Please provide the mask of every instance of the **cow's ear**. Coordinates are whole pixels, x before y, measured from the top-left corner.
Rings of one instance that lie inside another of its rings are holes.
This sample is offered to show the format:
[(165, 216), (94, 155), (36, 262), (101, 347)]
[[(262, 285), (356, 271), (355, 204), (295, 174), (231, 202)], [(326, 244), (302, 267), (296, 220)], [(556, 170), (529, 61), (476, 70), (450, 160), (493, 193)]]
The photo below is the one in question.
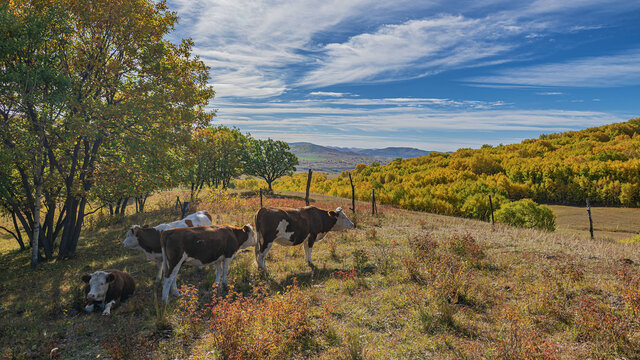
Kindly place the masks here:
[(83, 274), (81, 278), (83, 282), (88, 283), (89, 283), (90, 279), (91, 279), (91, 275), (89, 274)]
[(241, 229), (245, 232), (249, 232), (251, 229), (250, 225), (246, 224), (248, 225), (246, 225)]
[(328, 214), (332, 217), (337, 217), (337, 213), (336, 212), (332, 210), (333, 211), (329, 211)]
[(107, 277), (107, 282), (113, 282), (115, 279), (115, 277), (113, 273), (109, 273)]
[(192, 227), (194, 226), (192, 221), (190, 219), (186, 219), (185, 222), (186, 223), (188, 227)]

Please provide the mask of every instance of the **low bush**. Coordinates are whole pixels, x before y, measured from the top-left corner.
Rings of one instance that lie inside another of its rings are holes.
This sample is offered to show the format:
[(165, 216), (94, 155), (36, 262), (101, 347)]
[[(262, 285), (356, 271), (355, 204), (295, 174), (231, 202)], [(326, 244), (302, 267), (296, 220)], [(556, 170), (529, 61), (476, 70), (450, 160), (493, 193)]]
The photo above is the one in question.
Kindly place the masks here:
[(514, 226), (528, 228), (535, 228), (550, 231), (554, 231), (556, 227), (556, 218), (552, 211), (548, 206), (536, 204), (532, 199), (523, 199), (517, 201), (505, 204), (495, 214), (496, 221)]
[[(253, 295), (246, 296), (231, 290), (226, 297), (215, 299), (210, 309), (210, 321), (211, 335), (205, 339), (225, 359), (282, 359), (298, 357), (308, 352), (314, 348), (313, 334), (317, 329), (310, 313), (311, 303), (309, 295), (304, 293), (294, 284), (281, 293), (268, 297), (266, 290), (257, 286)], [(206, 358), (210, 352), (205, 351)]]

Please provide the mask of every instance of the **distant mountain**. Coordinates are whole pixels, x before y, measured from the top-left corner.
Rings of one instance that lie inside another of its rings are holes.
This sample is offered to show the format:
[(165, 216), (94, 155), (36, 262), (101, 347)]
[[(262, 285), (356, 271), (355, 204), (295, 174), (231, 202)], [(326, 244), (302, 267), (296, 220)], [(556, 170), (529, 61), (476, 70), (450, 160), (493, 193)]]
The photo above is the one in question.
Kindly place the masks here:
[(430, 152), (414, 148), (402, 147), (389, 147), (381, 149), (347, 148), (324, 146), (306, 142), (294, 142), (289, 144), (293, 153), (297, 156), (300, 162), (298, 167), (298, 171), (305, 171), (310, 168), (316, 171), (322, 171), (330, 173), (337, 173), (346, 170), (353, 169), (357, 164), (361, 163), (370, 164), (374, 162), (385, 164), (397, 158), (410, 158), (429, 154)]
[(415, 148), (405, 147), (390, 147), (379, 149), (346, 148), (331, 147), (331, 148), (346, 151), (353, 152), (361, 155), (374, 156), (378, 156), (398, 158), (410, 158), (428, 155), (431, 151), (427, 151)]

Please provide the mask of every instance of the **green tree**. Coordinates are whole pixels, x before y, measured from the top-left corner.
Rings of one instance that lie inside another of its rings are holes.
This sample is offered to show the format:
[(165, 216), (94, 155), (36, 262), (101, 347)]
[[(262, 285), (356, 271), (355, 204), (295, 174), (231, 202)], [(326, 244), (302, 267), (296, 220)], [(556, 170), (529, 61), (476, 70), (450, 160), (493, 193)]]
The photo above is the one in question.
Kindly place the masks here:
[[(176, 44), (169, 41), (166, 36), (176, 23), (177, 15), (168, 10), (165, 1), (127, 0), (116, 2), (101, 0), (86, 2), (78, 0), (55, 1), (37, 0), (16, 0), (2, 7), (3, 16), (12, 18), (18, 29), (29, 28), (28, 14), (34, 9), (59, 9), (61, 21), (50, 21), (46, 30), (53, 34), (34, 34), (34, 39), (42, 39), (42, 49), (55, 53), (54, 61), (36, 57), (30, 68), (40, 69), (45, 64), (69, 84), (59, 93), (61, 106), (35, 106), (41, 126), (34, 126), (27, 108), (5, 110), (3, 129), (5, 139), (15, 139), (11, 145), (4, 142), (2, 151), (18, 154), (9, 171), (9, 189), (1, 194), (3, 204), (7, 204), (26, 229), (39, 217), (31, 204), (36, 204), (37, 182), (22, 164), (39, 164), (37, 160), (19, 158), (34, 148), (43, 150), (45, 220), (42, 227), (49, 246), (59, 237), (59, 256), (69, 256), (75, 252), (88, 202), (95, 198), (101, 182), (117, 183), (124, 179), (100, 175), (100, 168), (131, 167), (138, 158), (127, 156), (132, 144), (137, 142), (136, 156), (157, 157), (175, 151), (176, 144), (184, 143), (194, 128), (207, 125), (214, 114), (205, 110), (214, 93), (208, 85), (209, 70), (200, 59), (191, 55), (193, 42), (188, 39)], [(2, 104), (12, 104), (11, 84), (5, 75), (2, 80)], [(18, 56), (20, 48), (6, 46), (2, 40), (3, 61)], [(162, 172), (156, 161), (147, 161), (137, 174)], [(14, 82), (29, 83), (29, 76), (16, 71)], [(51, 91), (50, 87), (35, 87), (35, 94), (42, 98)], [(13, 40), (17, 36), (6, 32), (3, 25), (2, 35)], [(122, 186), (134, 184), (130, 178)], [(54, 115), (55, 119), (44, 121), (49, 115)]]
[[(34, 1), (27, 7), (13, 7), (6, 3), (0, 5), (0, 68), (0, 133), (2, 157), (8, 166), (3, 167), (1, 176), (4, 180), (0, 185), (0, 202), (3, 208), (12, 214), (15, 231), (14, 236), (23, 248), (18, 220), (29, 237), (32, 248), (31, 266), (35, 266), (39, 259), (41, 242), (48, 257), (52, 254), (52, 243), (44, 241), (47, 229), (41, 230), (41, 212), (43, 191), (48, 198), (55, 192), (45, 186), (45, 179), (51, 174), (46, 172), (47, 159), (44, 150), (46, 139), (46, 131), (58, 122), (66, 108), (65, 97), (69, 89), (69, 79), (61, 70), (62, 50), (66, 45), (69, 32), (68, 18), (59, 6), (45, 1)], [(45, 225), (50, 219), (46, 216)]]
[(185, 173), (183, 182), (191, 188), (191, 197), (192, 201), (205, 185), (212, 186), (222, 185), (223, 189), (228, 186), (232, 178), (240, 175), (242, 168), (242, 156), (245, 144), (249, 138), (237, 129), (223, 126), (211, 127), (195, 130), (189, 143), (184, 164)]
[(290, 151), (289, 145), (285, 142), (268, 139), (266, 140), (251, 140), (247, 143), (246, 150), (244, 154), (244, 167), (245, 173), (263, 178), (267, 182), (269, 190), (272, 190), (272, 182), (282, 176), (290, 174), (294, 171), (298, 161), (297, 157)]

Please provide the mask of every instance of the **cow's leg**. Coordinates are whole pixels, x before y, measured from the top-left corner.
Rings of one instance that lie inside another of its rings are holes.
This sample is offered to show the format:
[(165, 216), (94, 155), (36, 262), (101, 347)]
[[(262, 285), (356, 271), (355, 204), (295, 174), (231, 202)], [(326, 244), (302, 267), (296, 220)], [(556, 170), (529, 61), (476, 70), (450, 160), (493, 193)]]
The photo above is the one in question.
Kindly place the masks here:
[(220, 282), (223, 272), (223, 262), (221, 261), (217, 261), (216, 264), (216, 275), (215, 284), (219, 286)]
[(223, 266), (222, 280), (222, 284), (225, 286), (227, 286), (227, 278), (229, 267), (233, 259), (233, 257), (229, 258), (225, 258)]
[[(179, 293), (175, 287), (177, 279), (177, 274), (181, 266), (187, 257), (186, 252), (170, 273), (166, 274), (165, 275), (163, 286), (162, 297), (163, 301), (167, 302), (170, 290), (173, 288), (175, 289), (175, 292), (171, 291), (173, 295), (179, 296)], [(170, 264), (169, 267), (170, 270)]]
[(111, 308), (118, 305), (120, 300), (121, 299), (115, 299), (105, 304), (105, 308), (103, 312), (102, 311), (102, 315), (110, 315), (111, 311)]
[(312, 248), (314, 244), (315, 240), (315, 235), (309, 235), (309, 237), (303, 242), (305, 253), (305, 260), (310, 267), (314, 270), (316, 269), (316, 268), (312, 261)]
[(273, 245), (273, 242), (270, 242), (260, 253), (258, 256), (258, 265), (259, 269), (261, 269), (266, 273), (264, 274), (268, 274), (268, 271), (266, 265), (266, 257), (268, 253)]
[(158, 268), (158, 272), (156, 277), (156, 281), (159, 282), (161, 280), (162, 276), (162, 262), (160, 261), (157, 266)]
[(94, 303), (92, 303), (90, 304), (85, 306), (84, 310), (89, 313), (93, 312), (94, 310)]

